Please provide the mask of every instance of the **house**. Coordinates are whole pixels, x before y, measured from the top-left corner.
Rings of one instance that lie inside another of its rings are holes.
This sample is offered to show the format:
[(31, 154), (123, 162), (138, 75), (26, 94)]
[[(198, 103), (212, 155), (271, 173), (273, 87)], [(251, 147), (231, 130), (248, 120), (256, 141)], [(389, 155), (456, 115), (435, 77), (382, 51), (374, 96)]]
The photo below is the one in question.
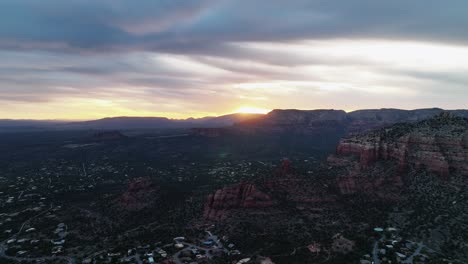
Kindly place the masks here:
[(208, 246), (212, 246), (214, 242), (211, 240), (207, 240), (203, 242), (203, 245)]
[(17, 240), (17, 243), (23, 243), (28, 241), (30, 240), (26, 238), (22, 238), (22, 239)]
[(27, 253), (27, 251), (18, 251), (17, 254), (19, 256), (23, 255)]
[(58, 241), (51, 240), (51, 243), (55, 245), (62, 245), (66, 242), (65, 241), (63, 238), (62, 240)]
[(64, 252), (63, 251), (63, 247), (61, 246), (57, 246), (59, 247), (54, 247), (52, 250), (52, 254), (56, 254)]
[(184, 245), (180, 243), (176, 243), (174, 246), (179, 249), (183, 248), (184, 246)]

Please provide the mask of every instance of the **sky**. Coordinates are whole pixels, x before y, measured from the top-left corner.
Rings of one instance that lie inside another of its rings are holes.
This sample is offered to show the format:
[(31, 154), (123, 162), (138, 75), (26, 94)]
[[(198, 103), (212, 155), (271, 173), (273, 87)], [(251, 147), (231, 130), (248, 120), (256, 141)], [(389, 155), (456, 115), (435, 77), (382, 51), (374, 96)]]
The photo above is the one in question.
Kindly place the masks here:
[(1, 0), (0, 5), (0, 118), (25, 119), (92, 119), (113, 116), (164, 116), (172, 118), (200, 117), (238, 112), (266, 112), (272, 109), (342, 109), (347, 111), (371, 108), (395, 108), (410, 109), (432, 107), (451, 109), (468, 108), (468, 0), (398, 0), (386, 1), (364, 0), (145, 0), (134, 1), (125, 0)]

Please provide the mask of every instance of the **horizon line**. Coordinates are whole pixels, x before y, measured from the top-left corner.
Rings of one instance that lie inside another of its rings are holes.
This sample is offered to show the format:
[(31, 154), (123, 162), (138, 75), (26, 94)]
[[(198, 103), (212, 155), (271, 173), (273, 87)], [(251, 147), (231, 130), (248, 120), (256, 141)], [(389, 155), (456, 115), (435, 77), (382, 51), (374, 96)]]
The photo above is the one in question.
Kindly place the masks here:
[(44, 119), (22, 118), (15, 119), (11, 118), (0, 118), (0, 121), (29, 121), (52, 122), (82, 122), (116, 118), (164, 118), (169, 120), (178, 121), (185, 121), (191, 119), (196, 119), (213, 118), (231, 115), (237, 114), (250, 115), (267, 115), (274, 111), (285, 110), (310, 111), (328, 110), (343, 111), (349, 113), (357, 111), (370, 110), (400, 110), (409, 111), (429, 109), (439, 109), (449, 111), (464, 110), (468, 110), (468, 109), (457, 108), (451, 109), (447, 109), (439, 107), (408, 108), (384, 107), (382, 108), (371, 108), (344, 110), (346, 109), (324, 108), (307, 109), (301, 108), (278, 108), (272, 109), (266, 113), (253, 113), (233, 112), (224, 114), (216, 115), (209, 115), (200, 117), (172, 118), (163, 116), (131, 115), (109, 116), (92, 118), (90, 119)]

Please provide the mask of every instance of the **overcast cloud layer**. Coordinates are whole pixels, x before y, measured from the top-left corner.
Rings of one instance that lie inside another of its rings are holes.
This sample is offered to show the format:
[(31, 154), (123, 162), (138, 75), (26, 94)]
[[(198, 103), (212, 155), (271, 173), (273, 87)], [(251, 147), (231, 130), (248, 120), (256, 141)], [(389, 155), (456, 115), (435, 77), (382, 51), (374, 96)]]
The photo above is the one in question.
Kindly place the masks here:
[(125, 115), (162, 115), (172, 117), (200, 116), (232, 112), (242, 106), (265, 108), (337, 108), (346, 110), (383, 107), (416, 108), (425, 107), (468, 108), (468, 2), (461, 0), (442, 1), (428, 0), (395, 0), (391, 1), (357, 0), (344, 1), (338, 0), (203, 0), (199, 1), (163, 0), (132, 1), (114, 0), (5, 0), (0, 2), (0, 118), (77, 118), (81, 119)]

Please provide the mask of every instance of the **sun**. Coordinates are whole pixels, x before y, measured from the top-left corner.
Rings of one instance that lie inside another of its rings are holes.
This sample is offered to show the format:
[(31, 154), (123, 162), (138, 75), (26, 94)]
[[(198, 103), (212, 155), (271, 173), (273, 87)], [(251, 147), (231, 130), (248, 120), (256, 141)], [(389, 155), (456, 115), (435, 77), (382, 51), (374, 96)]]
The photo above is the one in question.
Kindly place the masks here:
[(246, 107), (242, 107), (238, 108), (235, 112), (237, 113), (252, 114), (266, 114), (271, 111), (271, 110), (263, 108), (254, 107), (250, 107), (244, 106)]

